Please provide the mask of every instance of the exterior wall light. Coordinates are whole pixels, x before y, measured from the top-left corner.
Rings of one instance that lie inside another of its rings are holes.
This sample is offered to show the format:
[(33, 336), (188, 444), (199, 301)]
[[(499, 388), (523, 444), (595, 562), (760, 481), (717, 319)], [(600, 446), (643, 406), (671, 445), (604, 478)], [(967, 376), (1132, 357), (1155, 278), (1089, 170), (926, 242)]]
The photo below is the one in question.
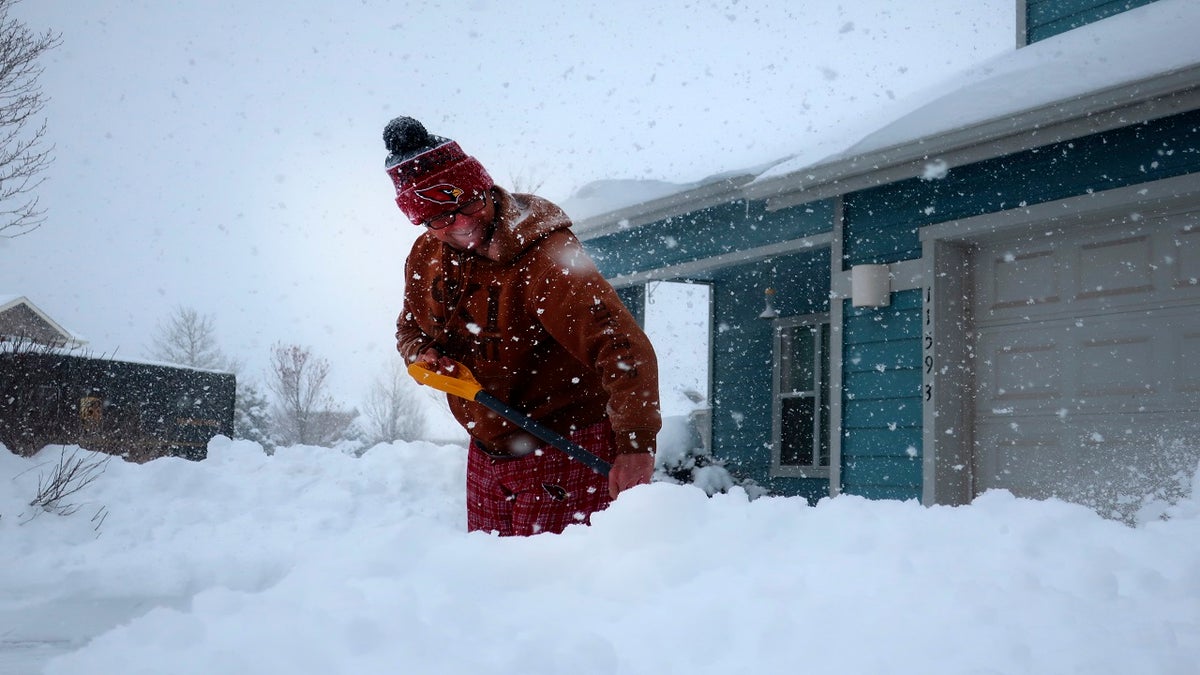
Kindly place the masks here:
[(779, 317), (779, 312), (773, 307), (773, 297), (775, 294), (775, 290), (769, 287), (764, 290), (765, 302), (764, 309), (757, 318), (764, 320), (771, 320)]
[(852, 266), (851, 271), (851, 299), (854, 307), (885, 307), (890, 305), (891, 283), (891, 273), (888, 264), (864, 264)]

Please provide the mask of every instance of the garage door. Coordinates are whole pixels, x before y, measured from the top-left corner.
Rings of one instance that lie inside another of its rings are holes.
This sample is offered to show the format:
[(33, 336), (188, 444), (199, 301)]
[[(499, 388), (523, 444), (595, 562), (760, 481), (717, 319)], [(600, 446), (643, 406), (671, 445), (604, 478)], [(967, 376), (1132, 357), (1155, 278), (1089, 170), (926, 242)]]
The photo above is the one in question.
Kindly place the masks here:
[(1148, 221), (1133, 217), (1121, 223), (1048, 232), (1046, 228), (1004, 241), (982, 244), (975, 254), (974, 298), (976, 398), (975, 412), (974, 491), (1001, 488), (1033, 498), (1059, 497), (1087, 504), (1107, 515), (1129, 518), (1147, 495), (1170, 496), (1189, 483), (1200, 458), (1200, 211)]

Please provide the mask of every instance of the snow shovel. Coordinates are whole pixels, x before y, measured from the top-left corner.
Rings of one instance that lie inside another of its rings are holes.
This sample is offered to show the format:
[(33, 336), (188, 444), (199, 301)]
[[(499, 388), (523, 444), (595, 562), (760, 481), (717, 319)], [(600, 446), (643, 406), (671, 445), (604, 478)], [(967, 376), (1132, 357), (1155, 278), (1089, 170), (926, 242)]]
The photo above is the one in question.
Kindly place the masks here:
[(455, 363), (453, 376), (437, 372), (428, 364), (416, 361), (407, 367), (409, 374), (421, 384), (430, 386), (443, 392), (482, 404), (532, 435), (562, 451), (570, 457), (584, 464), (599, 474), (607, 476), (611, 467), (610, 463), (486, 392), (468, 369), (460, 363)]

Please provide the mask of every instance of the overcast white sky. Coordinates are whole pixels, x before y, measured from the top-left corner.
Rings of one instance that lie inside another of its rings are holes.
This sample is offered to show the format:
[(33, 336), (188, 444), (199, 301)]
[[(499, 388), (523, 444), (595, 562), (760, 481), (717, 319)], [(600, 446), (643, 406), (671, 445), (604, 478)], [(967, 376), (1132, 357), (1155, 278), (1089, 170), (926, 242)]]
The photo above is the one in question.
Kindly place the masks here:
[(897, 2), (771, 1), (430, 2), (278, 2), (134, 0), (29, 0), (14, 11), (35, 30), (61, 30), (65, 44), (46, 58), (43, 82), (56, 160), (40, 193), (50, 216), (33, 234), (0, 242), (0, 293), (24, 294), (56, 320), (88, 340), (93, 352), (144, 358), (157, 324), (181, 304), (215, 316), (223, 349), (246, 364), (245, 374), (261, 378), (273, 342), (301, 343), (331, 361), (338, 398), (354, 406), (390, 355), (405, 256), (417, 232), (396, 210), (383, 168), (382, 127), (393, 115), (411, 114), (478, 157), (502, 185), (522, 176), (543, 184), (541, 194), (560, 202), (585, 183), (606, 178), (646, 178), (681, 182), (781, 158), (828, 134), (851, 133), (888, 106), (1014, 46), (1014, 2), (1007, 0)]

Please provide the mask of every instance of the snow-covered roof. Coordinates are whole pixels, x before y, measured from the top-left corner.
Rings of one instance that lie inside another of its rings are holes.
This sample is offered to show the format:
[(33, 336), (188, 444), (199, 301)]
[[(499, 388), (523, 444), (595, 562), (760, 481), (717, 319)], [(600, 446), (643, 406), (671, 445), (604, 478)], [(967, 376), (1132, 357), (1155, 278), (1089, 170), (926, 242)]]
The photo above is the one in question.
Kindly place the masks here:
[(633, 225), (641, 224), (679, 213), (714, 205), (737, 197), (737, 190), (758, 175), (753, 169), (742, 172), (717, 174), (693, 183), (681, 184), (659, 181), (630, 179), (597, 181), (586, 185), (560, 205), (572, 217), (575, 233), (584, 239), (600, 236), (611, 231)]
[(8, 294), (0, 294), (0, 314), (20, 306), (24, 306), (37, 317), (37, 319), (45, 323), (46, 327), (60, 336), (64, 344), (70, 347), (79, 347), (85, 345), (86, 341), (49, 317), (47, 314), (23, 296)]
[[(1073, 120), (1087, 119), (1089, 124), (1076, 130), (1078, 136), (1104, 129), (1103, 113), (1114, 113), (1108, 127), (1136, 122), (1127, 112), (1146, 102), (1185, 95), (1196, 97), (1200, 87), (1200, 42), (1194, 34), (1200, 23), (1200, 3), (1195, 0), (1160, 0), (1014, 51), (967, 70), (959, 76), (891, 110), (891, 119), (864, 136), (839, 138), (837, 142), (803, 149), (759, 171), (737, 188), (737, 196), (762, 200), (791, 195), (773, 205), (783, 206), (854, 190), (863, 186), (920, 175), (924, 162), (970, 147), (977, 149), (958, 158), (960, 164), (1021, 149), (990, 142), (1035, 130), (1046, 131)], [(705, 207), (683, 197), (696, 187), (688, 185), (650, 200), (621, 200), (621, 193), (591, 197), (592, 203), (607, 203), (609, 211), (569, 210), (583, 239), (609, 231), (618, 220), (630, 227)], [(1073, 136), (1064, 128), (1057, 137), (1044, 134), (1029, 141), (1029, 148)], [(1146, 119), (1170, 113), (1168, 108), (1134, 110)], [(1180, 104), (1185, 109), (1200, 107), (1200, 103), (1189, 99)]]

